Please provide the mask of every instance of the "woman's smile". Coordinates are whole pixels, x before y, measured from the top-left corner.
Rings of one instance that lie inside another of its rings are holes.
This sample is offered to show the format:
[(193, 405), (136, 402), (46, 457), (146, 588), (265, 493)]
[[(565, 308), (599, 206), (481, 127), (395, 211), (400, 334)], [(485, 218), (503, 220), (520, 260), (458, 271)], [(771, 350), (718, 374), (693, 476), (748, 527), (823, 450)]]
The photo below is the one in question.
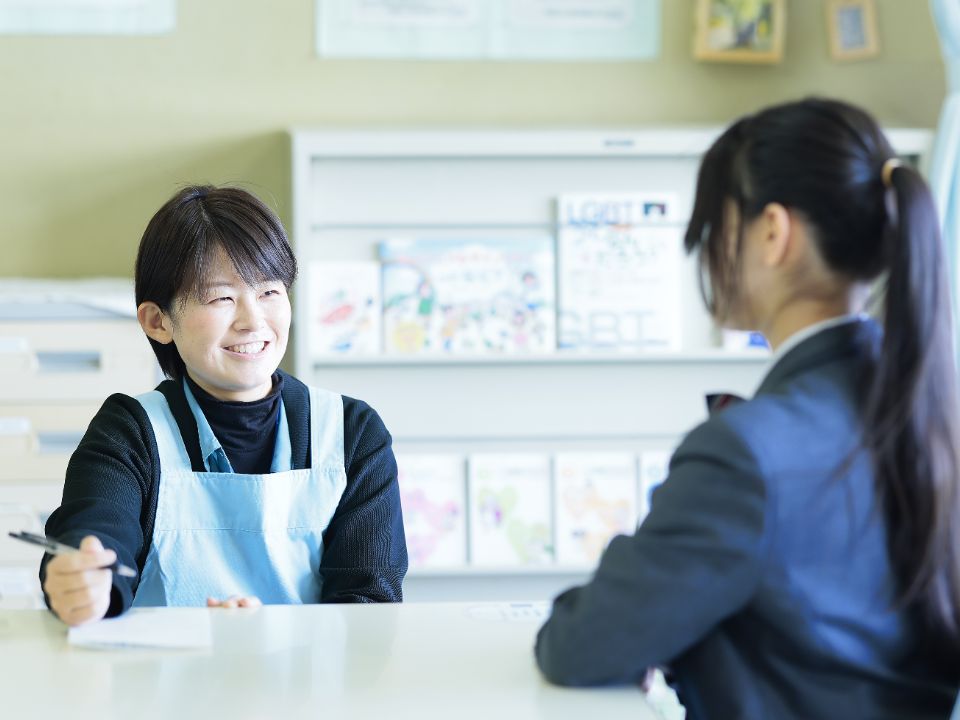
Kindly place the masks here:
[(254, 357), (262, 355), (269, 345), (269, 341), (254, 341), (240, 344), (230, 345), (223, 349), (234, 355), (249, 356)]

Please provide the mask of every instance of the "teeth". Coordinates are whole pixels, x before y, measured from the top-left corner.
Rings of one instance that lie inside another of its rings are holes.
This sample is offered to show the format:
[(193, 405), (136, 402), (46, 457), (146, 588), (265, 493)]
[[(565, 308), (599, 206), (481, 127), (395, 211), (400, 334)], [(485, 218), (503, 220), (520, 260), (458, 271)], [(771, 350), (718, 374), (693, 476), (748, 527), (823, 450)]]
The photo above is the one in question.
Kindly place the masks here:
[(236, 345), (227, 347), (228, 351), (244, 354), (255, 354), (261, 352), (267, 343), (260, 341), (262, 342), (256, 342)]

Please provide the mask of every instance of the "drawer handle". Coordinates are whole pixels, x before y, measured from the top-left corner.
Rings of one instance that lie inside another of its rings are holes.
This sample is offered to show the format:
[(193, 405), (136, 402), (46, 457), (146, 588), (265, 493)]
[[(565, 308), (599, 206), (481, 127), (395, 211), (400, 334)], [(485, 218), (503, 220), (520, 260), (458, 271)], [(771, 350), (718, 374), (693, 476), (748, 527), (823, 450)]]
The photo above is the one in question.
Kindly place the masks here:
[(37, 356), (38, 369), (41, 374), (54, 373), (95, 373), (100, 371), (102, 367), (102, 358), (100, 353), (95, 351), (72, 351), (66, 352), (38, 351)]
[(57, 455), (72, 454), (79, 444), (83, 436), (83, 432), (77, 431), (41, 431), (37, 432), (38, 453), (42, 455), (57, 454)]

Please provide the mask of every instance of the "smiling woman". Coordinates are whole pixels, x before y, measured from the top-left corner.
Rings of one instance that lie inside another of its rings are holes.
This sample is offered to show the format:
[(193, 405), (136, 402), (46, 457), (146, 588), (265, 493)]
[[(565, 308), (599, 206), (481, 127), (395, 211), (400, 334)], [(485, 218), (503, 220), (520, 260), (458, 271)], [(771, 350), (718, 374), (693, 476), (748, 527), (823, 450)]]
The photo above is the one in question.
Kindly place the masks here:
[[(287, 312), (281, 342), (275, 337), (276, 369), (285, 350), (289, 317), (289, 303), (285, 298), (297, 275), (297, 263), (278, 218), (258, 198), (237, 188), (192, 187), (179, 192), (159, 210), (146, 229), (136, 262), (136, 299), (140, 320), (167, 377), (178, 379), (184, 375), (184, 342), (173, 342), (177, 317), (201, 323), (199, 330), (203, 331), (201, 316), (212, 319), (214, 314), (193, 313), (198, 307), (219, 304), (218, 310), (223, 311), (226, 304), (236, 308), (237, 295), (268, 285), (283, 297)], [(181, 332), (181, 339), (193, 343), (197, 338), (190, 332), (185, 338)], [(268, 303), (275, 313), (278, 298), (272, 298)], [(252, 315), (241, 320), (259, 322)], [(217, 316), (225, 318), (227, 313), (219, 312)]]
[(183, 293), (165, 310), (150, 300), (139, 304), (138, 312), (144, 331), (156, 347), (171, 360), (175, 373), (182, 367), (193, 381), (212, 396), (226, 401), (254, 401), (265, 397), (272, 388), (272, 375), (278, 366), (286, 349), (292, 311), (287, 292), (289, 283), (279, 279), (265, 279), (249, 284), (242, 278), (226, 251), (217, 247), (206, 264), (210, 278), (193, 291)]
[[(154, 391), (134, 398), (117, 394), (106, 400), (69, 463), (62, 505), (48, 521), (47, 534), (83, 547), (84, 552), (45, 559), (40, 573), (51, 608), (70, 625), (121, 613), (133, 605), (223, 605), (227, 607), (274, 603), (399, 601), (407, 561), (391, 438), (376, 412), (364, 402), (308, 386), (277, 369), (287, 346), (291, 317), (288, 294), (298, 267), (279, 219), (260, 200), (240, 189), (197, 186), (177, 192), (151, 219), (141, 241), (135, 270), (138, 318), (168, 379)], [(102, 569), (114, 555), (139, 570), (138, 578), (119, 578)]]

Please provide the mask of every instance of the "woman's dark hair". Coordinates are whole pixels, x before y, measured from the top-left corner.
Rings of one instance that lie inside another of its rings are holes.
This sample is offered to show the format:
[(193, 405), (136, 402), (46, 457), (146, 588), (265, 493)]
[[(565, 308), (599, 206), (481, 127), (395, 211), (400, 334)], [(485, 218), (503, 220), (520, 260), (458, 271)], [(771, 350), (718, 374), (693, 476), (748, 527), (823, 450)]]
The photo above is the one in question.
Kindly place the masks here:
[[(882, 169), (895, 154), (875, 121), (863, 110), (838, 101), (810, 99), (769, 108), (740, 120), (727, 129), (705, 155), (699, 173), (696, 197), (685, 241), (687, 252), (699, 251), (703, 298), (715, 316), (722, 319), (736, 296), (744, 224), (759, 216), (768, 203), (778, 203), (802, 216), (812, 228), (819, 252), (833, 272), (855, 281), (884, 280), (883, 341), (866, 396), (863, 443), (871, 455), (887, 521), (889, 555), (901, 584), (899, 602), (914, 607), (950, 650), (960, 650), (960, 515), (957, 388), (949, 288), (935, 205), (923, 178), (909, 166), (894, 167), (885, 184)], [(734, 253), (727, 246), (724, 235), (725, 207), (731, 200), (739, 210), (740, 234)]]
[[(151, 218), (141, 239), (135, 266), (135, 295), (137, 306), (144, 302), (154, 301), (165, 313), (171, 313), (174, 303), (193, 297), (199, 298), (206, 283), (212, 259), (219, 250), (229, 257), (243, 281), (250, 285), (266, 281), (281, 281), (289, 291), (297, 275), (297, 265), (280, 220), (263, 202), (247, 191), (234, 187), (190, 186), (179, 191)], [(162, 344), (149, 339), (164, 374), (171, 379), (180, 379), (184, 372), (183, 362), (174, 343)]]

